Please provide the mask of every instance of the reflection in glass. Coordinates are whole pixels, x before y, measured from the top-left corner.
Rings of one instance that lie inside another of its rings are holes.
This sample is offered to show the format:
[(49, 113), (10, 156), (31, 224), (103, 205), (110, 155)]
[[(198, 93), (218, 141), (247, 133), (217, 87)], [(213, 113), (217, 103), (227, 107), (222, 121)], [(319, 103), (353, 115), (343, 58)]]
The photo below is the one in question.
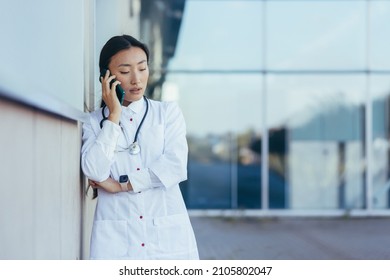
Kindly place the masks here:
[[(241, 75), (225, 74), (221, 75), (169, 74), (166, 82), (170, 85), (168, 89), (172, 92), (172, 88), (175, 88), (174, 95), (182, 110), (187, 124), (187, 136), (189, 147), (189, 162), (188, 166), (189, 178), (184, 193), (187, 206), (191, 208), (235, 208), (239, 207), (252, 208), (260, 208), (260, 158), (253, 146), (260, 134), (261, 116), (261, 97), (262, 77), (257, 75)], [(172, 100), (169, 92), (162, 91), (163, 100)]]
[(390, 207), (390, 148), (389, 144), (390, 136), (390, 78), (389, 74), (384, 76), (372, 76), (370, 80), (370, 88), (373, 99), (372, 106), (373, 115), (372, 122), (373, 138), (371, 150), (372, 152), (373, 187), (372, 194), (372, 207), (381, 209)]
[(380, 70), (390, 70), (390, 37), (383, 34), (390, 34), (390, 1), (370, 1), (370, 14), (369, 33), (370, 55), (369, 53), (370, 61), (370, 68)]
[(366, 35), (365, 27), (366, 17), (366, 1), (341, 1), (267, 1), (267, 20), (266, 27), (267, 31), (266, 66), (272, 69), (362, 69), (366, 67), (365, 53)]
[(272, 182), (272, 176), (278, 175), (285, 180), (284, 191), (287, 196), (285, 202), (291, 209), (316, 209), (359, 208), (363, 207), (363, 179), (365, 175), (363, 169), (363, 136), (364, 113), (362, 105), (364, 98), (365, 76), (286, 76), (270, 76), (267, 81), (267, 96), (268, 100), (267, 121), (269, 125), (269, 162), (270, 176), (269, 189), (280, 188), (277, 184)]
[(263, 63), (260, 55), (262, 51), (262, 32), (263, 20), (262, 16), (263, 5), (262, 1), (252, 1), (230, 0), (226, 1), (214, 0), (203, 1), (193, 0), (187, 0), (183, 17), (183, 20), (175, 57), (170, 61), (169, 70), (214, 70), (261, 69)]
[[(356, 209), (369, 207), (368, 200), (374, 208), (390, 208), (390, 173), (389, 128), (389, 77), (384, 75), (389, 69), (389, 36), (383, 36), (390, 27), (388, 17), (390, 10), (389, 1), (292, 1), (187, 0), (175, 55), (169, 62), (162, 90), (157, 85), (158, 95), (164, 100), (177, 100), (182, 109), (187, 123), (189, 150), (189, 178), (183, 191), (188, 208), (242, 208), (261, 209), (261, 190), (267, 191), (269, 209)], [(372, 159), (366, 159), (367, 144), (364, 137), (372, 129)], [(366, 127), (370, 110), (366, 110), (368, 84), (372, 99), (372, 122)], [(262, 172), (267, 171), (261, 159), (267, 158), (268, 172), (263, 180), (269, 183), (262, 187)], [(265, 131), (268, 136), (266, 143), (262, 143)], [(374, 73), (382, 73), (382, 77), (371, 77)], [(262, 146), (268, 146), (268, 151), (262, 151)]]

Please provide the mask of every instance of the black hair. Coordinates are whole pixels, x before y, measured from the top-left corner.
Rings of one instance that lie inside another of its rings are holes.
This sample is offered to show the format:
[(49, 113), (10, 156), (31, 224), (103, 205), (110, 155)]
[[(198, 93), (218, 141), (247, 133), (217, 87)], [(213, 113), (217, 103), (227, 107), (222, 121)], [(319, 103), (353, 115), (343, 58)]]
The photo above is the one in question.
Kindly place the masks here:
[(132, 47), (138, 47), (142, 49), (145, 53), (147, 58), (147, 62), (149, 62), (149, 50), (147, 46), (143, 43), (133, 37), (129, 35), (122, 35), (120, 36), (115, 36), (108, 40), (101, 50), (99, 61), (99, 65), (100, 71), (103, 69), (107, 69), (112, 57), (119, 52), (123, 50), (129, 49)]

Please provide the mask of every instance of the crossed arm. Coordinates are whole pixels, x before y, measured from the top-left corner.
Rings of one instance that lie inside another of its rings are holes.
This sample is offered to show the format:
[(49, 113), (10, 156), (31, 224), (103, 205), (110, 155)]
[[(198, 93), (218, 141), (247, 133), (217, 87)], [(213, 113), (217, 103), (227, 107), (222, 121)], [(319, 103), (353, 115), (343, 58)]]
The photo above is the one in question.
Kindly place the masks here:
[[(121, 192), (123, 191), (119, 182), (110, 177), (104, 181), (100, 182), (97, 182), (90, 179), (88, 179), (89, 184), (92, 188), (97, 189), (102, 189), (108, 192), (113, 193)], [(131, 183), (128, 180), (127, 187), (128, 191), (133, 191)]]

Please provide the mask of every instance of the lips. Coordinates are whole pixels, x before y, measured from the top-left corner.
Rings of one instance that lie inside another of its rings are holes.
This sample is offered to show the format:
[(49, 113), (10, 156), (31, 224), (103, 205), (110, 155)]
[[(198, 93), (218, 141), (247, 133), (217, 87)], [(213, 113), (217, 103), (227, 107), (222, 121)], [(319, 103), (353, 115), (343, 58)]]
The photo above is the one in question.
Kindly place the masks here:
[(135, 94), (137, 94), (142, 92), (142, 88), (137, 88), (139, 87), (130, 89), (130, 93)]

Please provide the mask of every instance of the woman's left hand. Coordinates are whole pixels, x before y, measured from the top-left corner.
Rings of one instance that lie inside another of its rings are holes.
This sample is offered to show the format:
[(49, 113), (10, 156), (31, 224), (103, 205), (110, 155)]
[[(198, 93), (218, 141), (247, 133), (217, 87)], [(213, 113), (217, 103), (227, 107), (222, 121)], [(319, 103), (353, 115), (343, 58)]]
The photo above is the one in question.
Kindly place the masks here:
[(110, 193), (114, 193), (121, 192), (122, 190), (119, 182), (118, 182), (110, 177), (105, 180), (106, 181), (98, 182), (88, 179), (89, 185), (93, 188), (100, 188)]

